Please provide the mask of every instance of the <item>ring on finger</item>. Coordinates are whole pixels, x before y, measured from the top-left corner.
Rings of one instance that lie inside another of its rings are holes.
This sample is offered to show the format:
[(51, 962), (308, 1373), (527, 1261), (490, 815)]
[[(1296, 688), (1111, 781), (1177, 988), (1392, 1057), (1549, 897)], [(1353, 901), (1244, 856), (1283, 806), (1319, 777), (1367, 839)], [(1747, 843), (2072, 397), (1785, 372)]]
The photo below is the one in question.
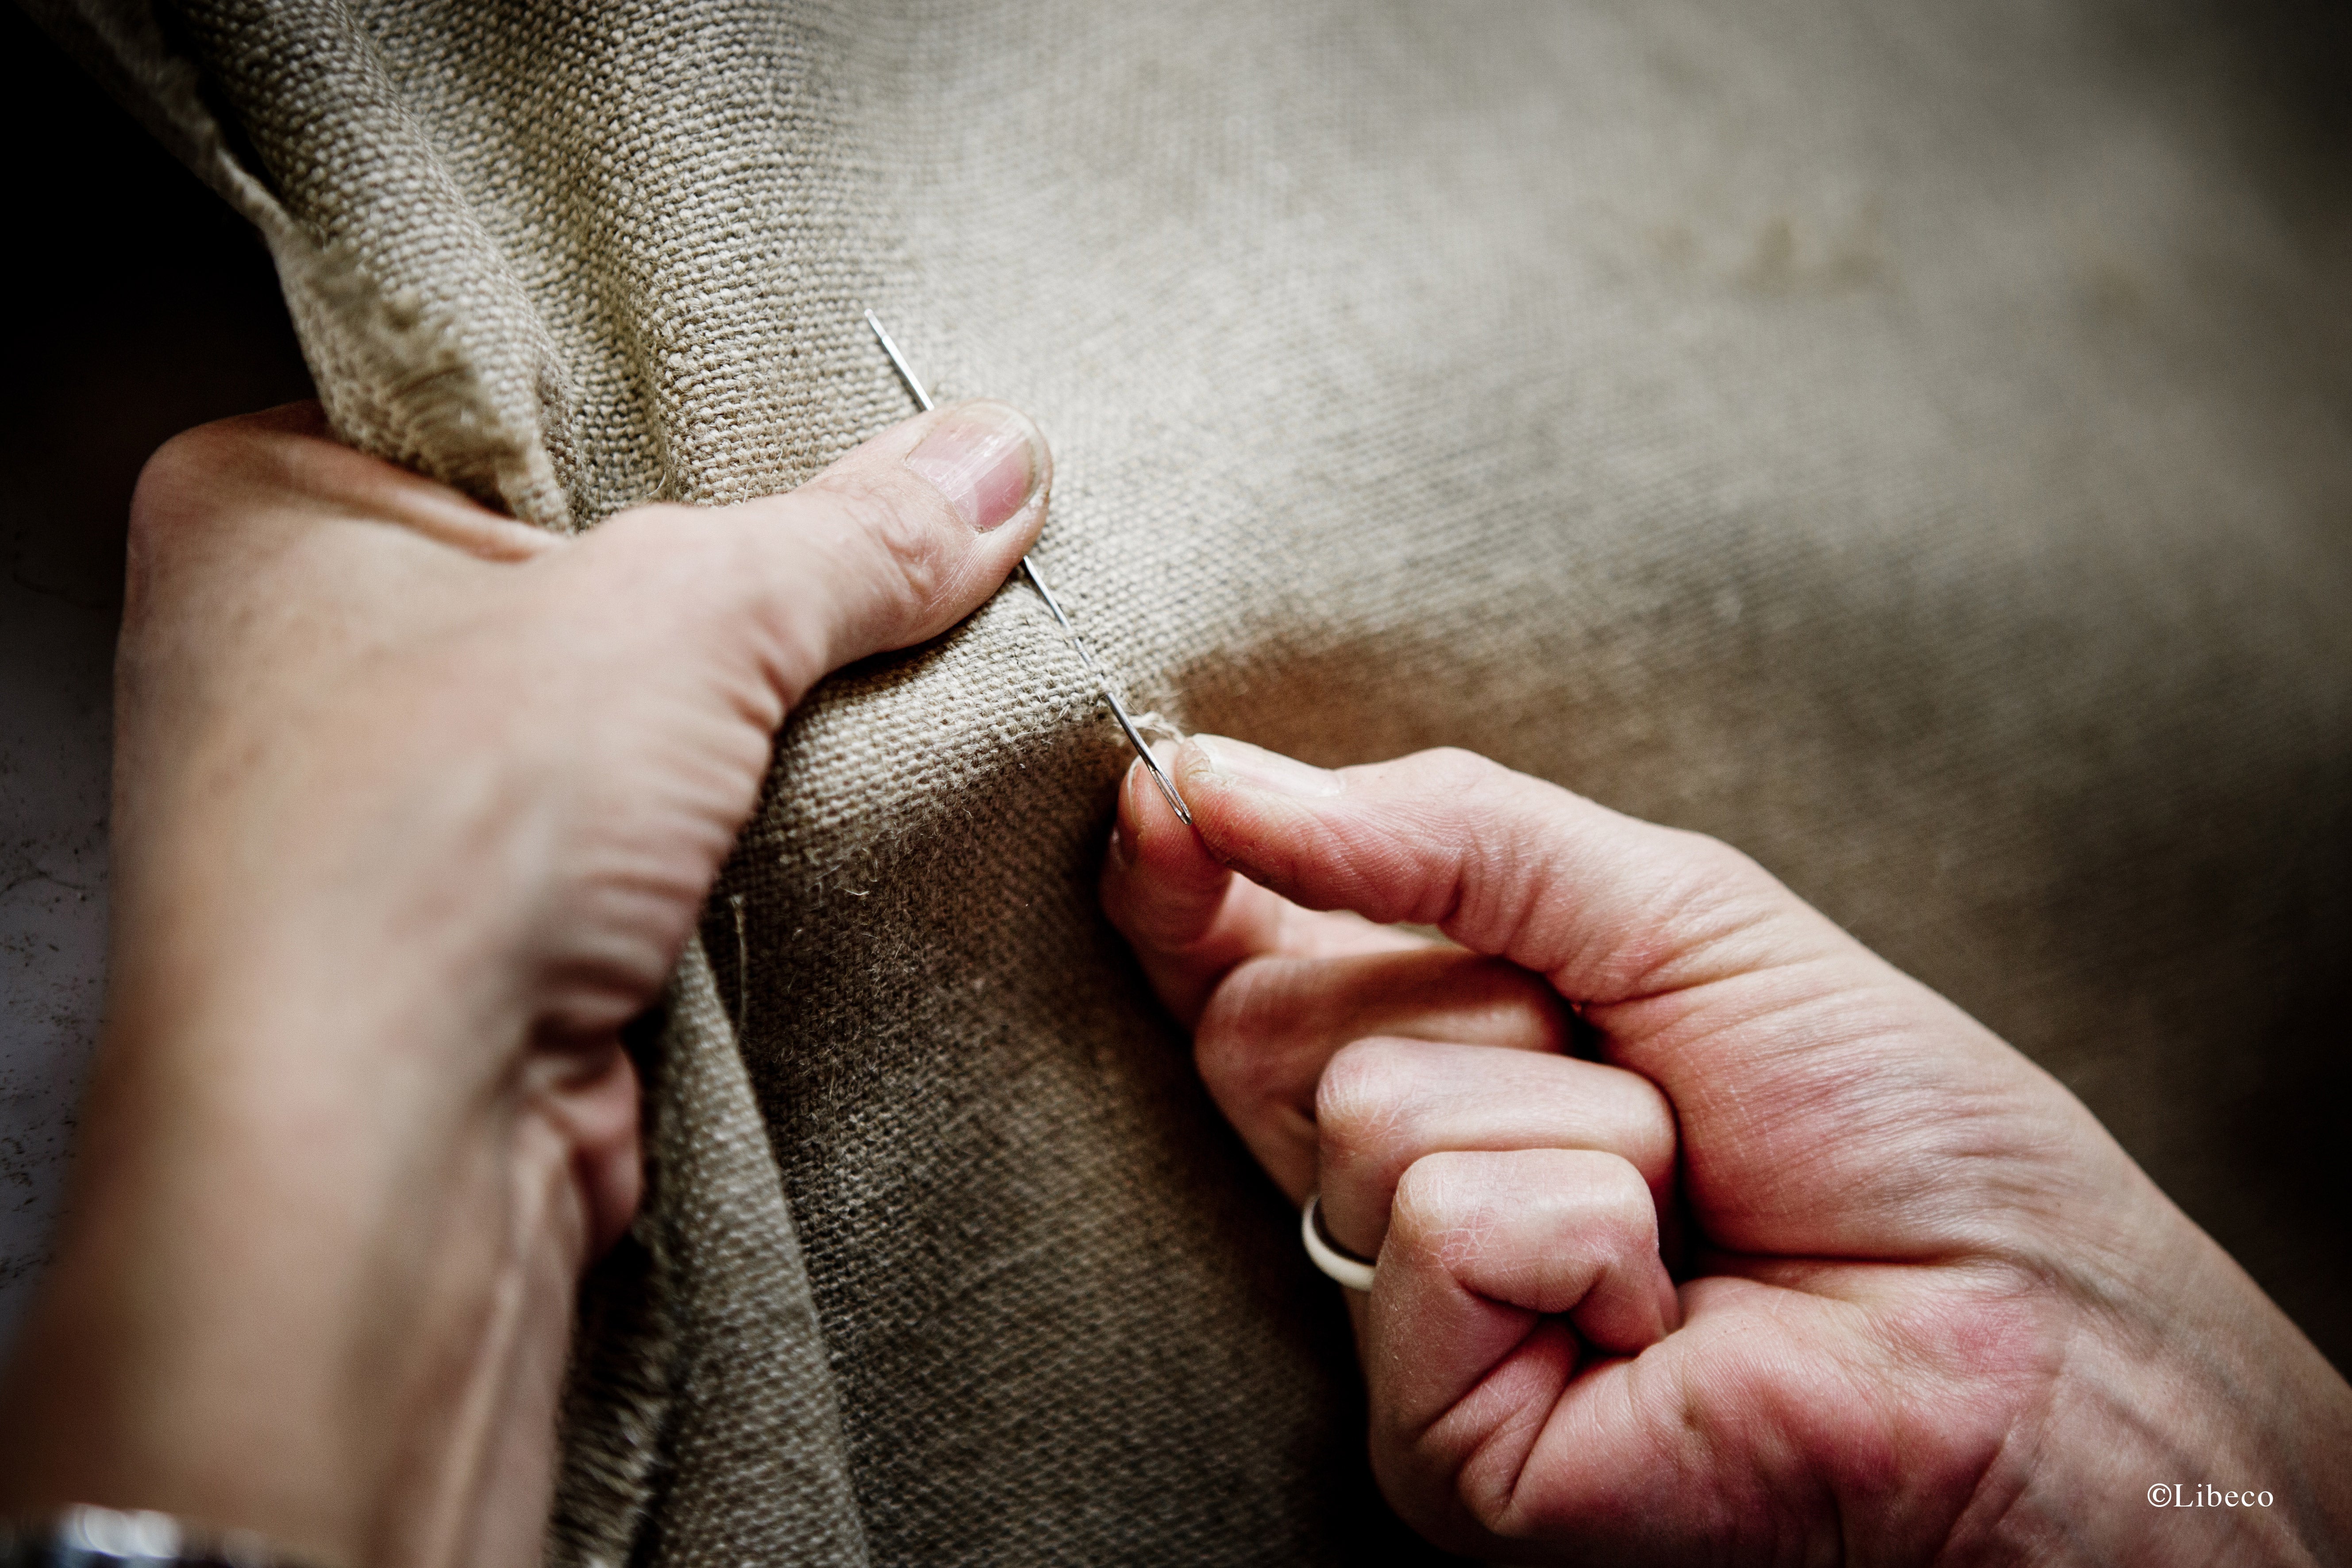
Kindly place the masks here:
[(1325, 1275), (1349, 1289), (1369, 1293), (1373, 1287), (1376, 1264), (1341, 1247), (1326, 1233), (1319, 1215), (1319, 1193), (1308, 1197), (1302, 1214), (1301, 1233), (1306, 1250), (1316, 1267)]

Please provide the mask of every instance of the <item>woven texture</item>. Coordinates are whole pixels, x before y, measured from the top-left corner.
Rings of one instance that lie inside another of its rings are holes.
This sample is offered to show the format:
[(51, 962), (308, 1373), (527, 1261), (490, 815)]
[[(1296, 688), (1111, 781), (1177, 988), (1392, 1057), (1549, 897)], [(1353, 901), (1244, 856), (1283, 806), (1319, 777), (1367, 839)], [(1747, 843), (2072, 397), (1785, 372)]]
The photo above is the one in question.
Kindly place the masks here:
[[(2241, 6), (1657, 0), (1092, 4), (222, 0), (44, 0), (51, 23), (268, 235), (323, 395), (342, 434), (552, 527), (583, 526), (643, 498), (721, 502), (789, 486), (908, 407), (857, 317), (877, 307), (945, 394), (1004, 396), (1040, 417), (1058, 461), (1044, 560), (1078, 622), (1143, 706), (1328, 763), (1460, 743), (1643, 815), (1719, 833), (2053, 1068), (2340, 1360), (2352, 1344), (2316, 1107), (2342, 1100), (2344, 955), (2352, 952), (2352, 169)], [(1366, 1477), (1345, 1324), (1276, 1195), (1215, 1118), (1090, 891), (1122, 752), (1035, 602), (1012, 587), (936, 647), (837, 678), (790, 725), (771, 787), (677, 988), (658, 1059), (653, 1199), (588, 1296), (554, 1556), (579, 1563), (1318, 1563), (1405, 1551)]]

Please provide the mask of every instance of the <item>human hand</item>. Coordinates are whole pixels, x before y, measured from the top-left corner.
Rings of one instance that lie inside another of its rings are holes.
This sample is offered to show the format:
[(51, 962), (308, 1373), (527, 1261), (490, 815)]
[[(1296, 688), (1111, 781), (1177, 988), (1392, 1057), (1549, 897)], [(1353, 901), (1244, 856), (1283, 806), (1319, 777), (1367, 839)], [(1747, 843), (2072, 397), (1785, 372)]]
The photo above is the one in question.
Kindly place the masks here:
[[(1134, 770), (1123, 786), (1102, 897), (1162, 998), (1189, 1027), (1211, 1093), (1294, 1203), (1318, 1186), (1332, 1238), (1379, 1264), (1370, 1295), (1350, 1297), (1369, 1390), (1373, 1469), (1399, 1511), (1439, 1543), (1492, 1560), (2341, 1562), (2352, 1508), (2352, 1390), (2229, 1258), (2169, 1203), (2063, 1087), (1942, 999), (1891, 968), (1719, 842), (1640, 823), (1459, 752), (1328, 773), (1223, 740), (1199, 740), (1174, 758), (1197, 836)], [(2157, 1482), (2261, 1491), (2266, 1503), (2180, 1510), (2150, 1505)], [(1431, 947), (1384, 925), (1436, 925), (1467, 952)], [(1601, 1060), (1559, 1055), (1570, 1034), (1566, 1004)], [(1682, 1282), (1665, 1295), (1660, 1234)]]
[(1051, 464), (1034, 427), (1002, 405), (966, 404), (894, 426), (791, 494), (726, 508), (639, 507), (574, 540), (545, 534), (329, 439), (311, 405), (209, 426), (173, 441), (149, 464), (134, 500), (118, 692), (109, 1015), (55, 1265), (0, 1390), (0, 1514), (77, 1501), (163, 1510), (264, 1534), (325, 1563), (537, 1562), (551, 1475), (554, 1406), (578, 1269), (626, 1226), (639, 1191), (636, 1086), (617, 1031), (655, 998), (758, 791), (784, 714), (830, 669), (939, 635), (994, 591), (1042, 527)]

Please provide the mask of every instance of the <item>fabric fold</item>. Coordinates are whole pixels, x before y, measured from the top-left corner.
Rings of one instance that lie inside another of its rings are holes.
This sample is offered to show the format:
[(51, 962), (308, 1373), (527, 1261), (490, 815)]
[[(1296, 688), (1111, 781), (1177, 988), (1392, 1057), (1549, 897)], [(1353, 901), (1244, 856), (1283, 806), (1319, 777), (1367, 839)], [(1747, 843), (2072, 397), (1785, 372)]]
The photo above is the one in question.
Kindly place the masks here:
[(698, 941), (690, 945), (666, 997), (658, 1032), (636, 1053), (649, 1103), (646, 1197), (628, 1241), (599, 1263), (587, 1280), (563, 1414), (564, 1458), (548, 1554), (551, 1564), (618, 1568), (635, 1558), (717, 1568), (753, 1561), (830, 1568), (861, 1568), (869, 1561), (840, 1426), (837, 1397), (794, 1226), (712, 970)]
[[(117, 91), (264, 231), (331, 418), (343, 437), (551, 529), (585, 528), (638, 501), (724, 502), (788, 489), (910, 410), (860, 318), (877, 308), (942, 396), (996, 395), (1035, 416), (1056, 454), (1043, 562), (1076, 623), (1140, 708), (1328, 763), (1461, 744), (1637, 814), (1720, 835), (2050, 1067), (2334, 1354), (2352, 1350), (2343, 1229), (2273, 1132), (2329, 1100), (2352, 889), (2352, 173), (2325, 106), (2265, 88), (2268, 40), (2238, 6), (2190, 4), (2158, 32), (2129, 0), (1989, 9), (1872, 0), (1588, 4), (1024, 0), (605, 0), (560, 6), (450, 0), (36, 0)], [(1330, 1563), (1418, 1554), (1370, 1478), (1346, 1320), (1093, 901), (1121, 746), (1041, 608), (1015, 584), (937, 644), (840, 673), (795, 714), (651, 1055), (653, 1194), (632, 1240), (590, 1282), (554, 1552), (562, 1563)]]

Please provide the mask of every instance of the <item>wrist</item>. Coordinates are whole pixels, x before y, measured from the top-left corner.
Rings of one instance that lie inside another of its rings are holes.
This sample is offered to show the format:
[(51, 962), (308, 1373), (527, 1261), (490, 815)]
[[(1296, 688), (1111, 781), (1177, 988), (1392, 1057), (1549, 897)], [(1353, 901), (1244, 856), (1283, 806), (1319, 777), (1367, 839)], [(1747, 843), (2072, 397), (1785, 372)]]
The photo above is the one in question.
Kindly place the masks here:
[(118, 824), (107, 998), (110, 1067), (188, 1068), (263, 1083), (281, 1078), (336, 1084), (378, 1103), (467, 1095), (501, 1063), (492, 1042), (520, 1042), (528, 1033), (527, 1002), (509, 931), (523, 922), (509, 910), (495, 868), (410, 853), (404, 865), (387, 844), (356, 846), (291, 813), (274, 837), (183, 810), (166, 833)]
[[(451, 1468), (484, 1459), (466, 1411), (512, 1383), (518, 1347), (562, 1342), (586, 1231), (562, 1142), (500, 1079), (485, 1077), (470, 1094), (433, 1080), (446, 1049), (353, 1026), (328, 1026), (321, 1009), (280, 1005), (230, 1027), (226, 992), (197, 999), (171, 1020), (131, 998), (110, 1026), (83, 1117), (82, 1147), (56, 1261), (5, 1379), (8, 1431), (0, 1440), (0, 1510), (80, 1502), (160, 1509), (209, 1523), (258, 1531), (287, 1550), (329, 1563), (382, 1559), (384, 1540), (429, 1532), (471, 1492)], [(561, 1354), (552, 1366), (526, 1369), (551, 1412)]]
[(1952, 1540), (1951, 1560), (2167, 1563), (2302, 1563), (2335, 1562), (2352, 1533), (2352, 1488), (2339, 1458), (2352, 1447), (2352, 1388), (2220, 1247), (2150, 1188), (2156, 1205), (2138, 1267), (2082, 1296), (2065, 1329), (2044, 1404), (2016, 1426)]

